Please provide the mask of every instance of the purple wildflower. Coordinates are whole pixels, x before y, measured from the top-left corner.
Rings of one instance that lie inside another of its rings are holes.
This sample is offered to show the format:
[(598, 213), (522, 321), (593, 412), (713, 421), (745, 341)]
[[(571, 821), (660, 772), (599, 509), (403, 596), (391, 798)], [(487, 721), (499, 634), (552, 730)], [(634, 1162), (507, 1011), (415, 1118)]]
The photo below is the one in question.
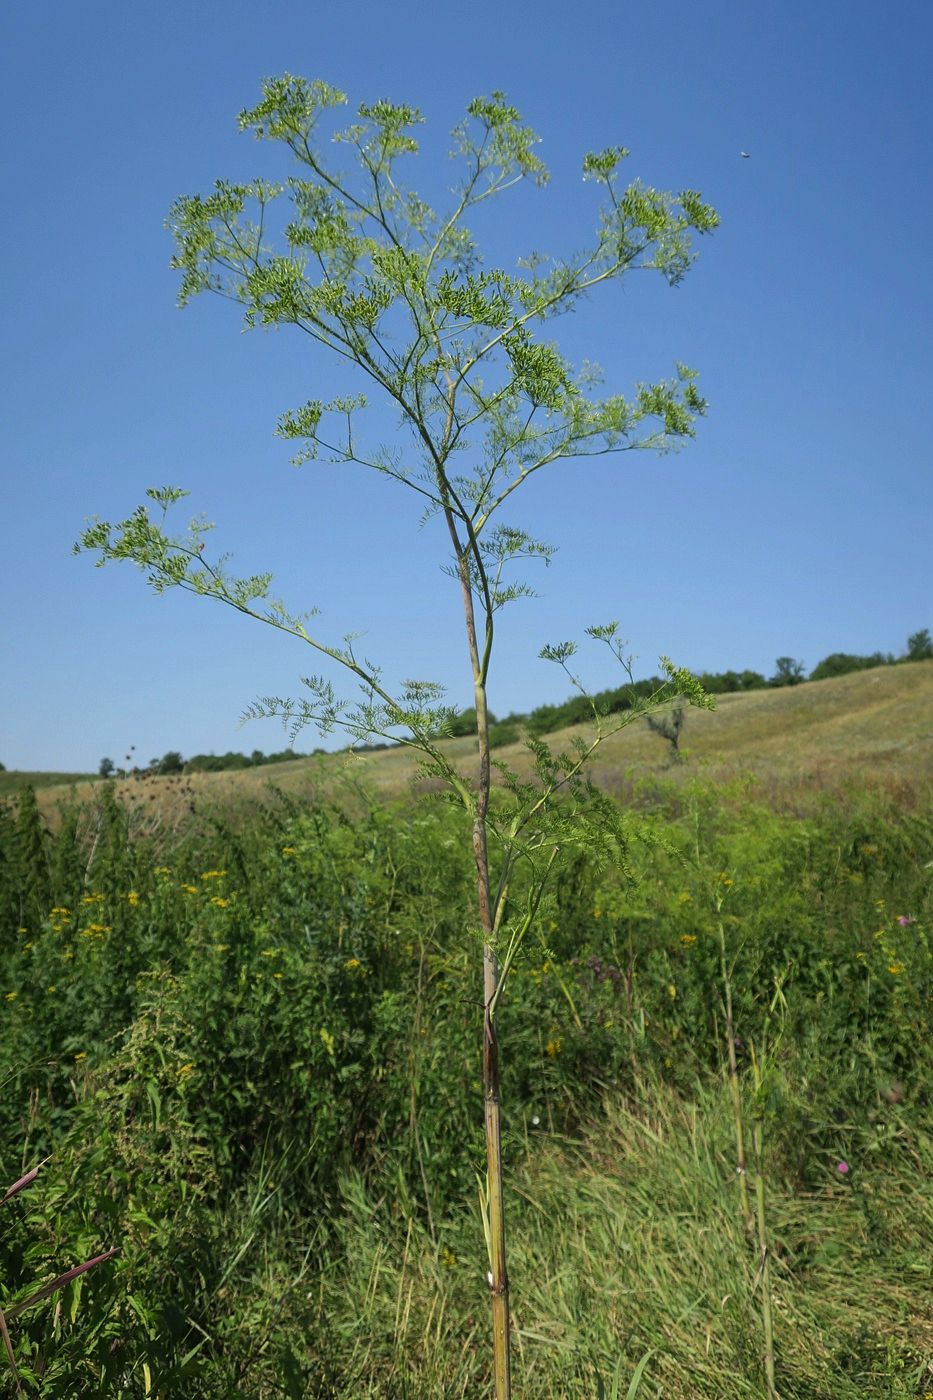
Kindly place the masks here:
[(849, 1164), (844, 1160), (840, 1160), (836, 1165), (836, 1169), (839, 1174), (844, 1175), (850, 1171)]

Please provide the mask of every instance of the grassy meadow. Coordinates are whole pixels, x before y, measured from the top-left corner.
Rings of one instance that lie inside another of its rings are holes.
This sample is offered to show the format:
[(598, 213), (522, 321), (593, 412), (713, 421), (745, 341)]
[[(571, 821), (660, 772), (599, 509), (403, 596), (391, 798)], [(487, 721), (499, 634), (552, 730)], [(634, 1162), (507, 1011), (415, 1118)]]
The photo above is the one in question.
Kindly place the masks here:
[[(0, 1296), (26, 1393), (44, 1396), (277, 1397), (467, 1400), (489, 1394), (489, 1311), (482, 1223), (481, 989), (468, 835), (457, 811), (414, 787), (408, 755), (391, 751), (234, 773), (21, 791), (0, 804), (0, 1181), (45, 1161), (36, 1182), (0, 1209)], [(515, 1394), (525, 1400), (726, 1400), (767, 1396), (766, 1351), (781, 1400), (912, 1400), (933, 1395), (933, 1055), (930, 1048), (933, 662), (918, 662), (775, 691), (721, 697), (713, 714), (689, 713), (678, 766), (641, 724), (601, 751), (595, 778), (632, 813), (625, 857), (597, 868), (578, 855), (560, 862), (535, 938), (508, 984), (501, 1015)], [(120, 1255), (17, 1317), (14, 1306), (46, 1279), (115, 1243)], [(738, 1174), (737, 1128), (743, 1135), (746, 1171)]]

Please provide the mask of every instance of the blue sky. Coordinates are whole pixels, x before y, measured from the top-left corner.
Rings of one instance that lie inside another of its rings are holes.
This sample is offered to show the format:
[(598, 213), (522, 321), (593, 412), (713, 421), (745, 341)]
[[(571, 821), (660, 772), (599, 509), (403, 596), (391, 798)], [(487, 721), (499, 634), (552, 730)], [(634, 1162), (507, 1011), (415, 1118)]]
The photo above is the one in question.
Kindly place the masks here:
[[(275, 175), (273, 149), (237, 132), (236, 113), (257, 98), (261, 78), (288, 70), (335, 83), (356, 103), (383, 97), (417, 104), (428, 119), (412, 184), (443, 188), (447, 134), (472, 96), (501, 87), (541, 135), (551, 186), (504, 197), (477, 226), (494, 264), (507, 265), (533, 247), (559, 254), (584, 244), (595, 221), (596, 193), (579, 179), (582, 154), (615, 143), (631, 148), (628, 173), (663, 189), (697, 188), (721, 213), (722, 225), (679, 290), (648, 280), (615, 286), (555, 326), (565, 353), (601, 362), (611, 389), (667, 375), (677, 359), (696, 367), (711, 411), (684, 452), (660, 459), (640, 454), (556, 467), (521, 496), (513, 519), (559, 546), (534, 601), (518, 603), (501, 629), (490, 700), (498, 715), (564, 696), (567, 685), (536, 655), (544, 642), (580, 636), (588, 623), (617, 616), (645, 675), (663, 652), (696, 669), (754, 668), (770, 674), (779, 654), (813, 665), (830, 651), (901, 651), (908, 633), (933, 623), (930, 554), (933, 280), (930, 255), (933, 8), (923, 3), (683, 1), (647, 6), (597, 0), (579, 9), (475, 0), (469, 7), (361, 3), (39, 3), (7, 9), (1, 39), (5, 99), (2, 368), (5, 403), (0, 429), (4, 540), (0, 759), (9, 768), (95, 770), (102, 755), (282, 748), (285, 737), (274, 722), (237, 726), (242, 709), (256, 694), (295, 693), (310, 660), (296, 645), (201, 599), (152, 595), (131, 567), (98, 569), (70, 549), (88, 516), (122, 519), (154, 484), (183, 484), (243, 573), (271, 567), (293, 607), (318, 606), (326, 635), (365, 631), (365, 650), (392, 674), (441, 680), (456, 704), (470, 703), (469, 672), (440, 528), (419, 529), (414, 499), (355, 469), (289, 466), (290, 448), (272, 434), (281, 411), (332, 391), (332, 367), (288, 334), (243, 334), (234, 308), (202, 296), (181, 313), (164, 219), (175, 196), (207, 190), (215, 179)], [(618, 683), (606, 660), (584, 651), (579, 670), (596, 687)]]

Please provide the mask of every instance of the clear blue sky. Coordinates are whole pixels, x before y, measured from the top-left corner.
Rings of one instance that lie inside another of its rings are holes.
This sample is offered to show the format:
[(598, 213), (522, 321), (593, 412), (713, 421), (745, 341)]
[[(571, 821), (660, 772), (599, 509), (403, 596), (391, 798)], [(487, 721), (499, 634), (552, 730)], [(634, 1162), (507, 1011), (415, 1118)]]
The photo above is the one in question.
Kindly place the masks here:
[[(365, 651), (394, 673), (444, 681), (455, 703), (470, 703), (467, 665), (439, 529), (418, 530), (414, 499), (356, 471), (289, 466), (290, 447), (272, 435), (278, 413), (328, 391), (330, 366), (289, 335), (242, 335), (236, 309), (203, 296), (181, 313), (164, 219), (175, 196), (208, 189), (214, 179), (271, 174), (274, 151), (237, 132), (236, 112), (256, 99), (261, 78), (287, 70), (330, 80), (357, 102), (386, 97), (422, 107), (425, 182), (436, 188), (450, 130), (472, 96), (501, 87), (541, 135), (551, 186), (502, 200), (485, 223), (498, 264), (536, 247), (561, 254), (585, 241), (593, 224), (596, 191), (579, 180), (583, 152), (616, 143), (632, 149), (627, 172), (661, 188), (698, 188), (723, 218), (682, 287), (672, 292), (658, 279), (611, 290), (556, 326), (565, 351), (601, 362), (613, 389), (667, 374), (677, 359), (697, 367), (711, 408), (694, 444), (664, 460), (640, 454), (561, 467), (530, 489), (514, 518), (560, 547), (534, 601), (517, 604), (503, 630), (490, 700), (498, 714), (564, 696), (567, 686), (536, 654), (543, 642), (580, 636), (587, 623), (618, 617), (646, 675), (662, 651), (695, 669), (754, 668), (769, 674), (782, 653), (813, 665), (830, 651), (902, 650), (908, 632), (933, 624), (930, 554), (933, 284), (930, 132), (933, 127), (933, 9), (928, 0), (846, 0), (640, 4), (595, 0), (582, 7), (483, 0), (456, 7), (296, 0), (8, 6), (1, 29), (5, 101), (2, 365), (3, 658), (0, 757), (7, 767), (95, 770), (102, 755), (185, 753), (285, 746), (277, 724), (237, 725), (240, 710), (257, 694), (294, 693), (310, 659), (297, 646), (200, 599), (153, 596), (132, 567), (97, 569), (69, 549), (89, 515), (122, 519), (154, 484), (186, 485), (243, 572), (271, 567), (293, 607), (318, 606), (327, 635), (366, 631)], [(595, 687), (618, 683), (598, 654), (580, 668)]]

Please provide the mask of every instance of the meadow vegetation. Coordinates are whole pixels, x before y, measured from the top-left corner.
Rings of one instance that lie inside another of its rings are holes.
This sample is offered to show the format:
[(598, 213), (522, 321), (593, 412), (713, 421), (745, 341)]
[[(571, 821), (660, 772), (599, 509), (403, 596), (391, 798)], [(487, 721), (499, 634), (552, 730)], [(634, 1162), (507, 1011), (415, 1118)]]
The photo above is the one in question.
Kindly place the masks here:
[[(52, 834), (28, 792), (0, 816), (3, 1050), (0, 1161), (9, 1181), (48, 1155), (37, 1183), (6, 1206), (0, 1250), (3, 1308), (70, 1264), (118, 1243), (118, 1257), (10, 1324), (23, 1381), (44, 1395), (472, 1397), (489, 1391), (486, 1253), (476, 1225), (485, 1146), (477, 1104), (483, 1007), (477, 1000), (470, 923), (473, 873), (462, 813), (431, 799), (378, 800), (332, 777), (314, 799), (268, 789), (261, 804), (197, 804), (184, 822), (154, 828), (103, 784), (94, 803), (63, 808)], [(529, 1400), (606, 1396), (734, 1398), (767, 1395), (760, 1240), (749, 1234), (736, 1174), (736, 1121), (726, 1041), (727, 992), (750, 1192), (761, 1180), (777, 1393), (786, 1400), (921, 1396), (933, 1388), (930, 1162), (930, 818), (926, 783), (871, 790), (853, 761), (848, 803), (807, 790), (793, 812), (750, 774), (714, 782), (686, 766), (630, 782), (625, 805), (638, 814), (625, 864), (567, 863), (540, 908), (541, 937), (508, 981), (501, 1013), (512, 1050), (503, 1069), (516, 1392)]]
[[(374, 662), (272, 593), (272, 572), (238, 576), (210, 545), (206, 518), (175, 525), (184, 488), (154, 487), (128, 518), (88, 524), (75, 551), (141, 569), (150, 588), (208, 597), (309, 647), (321, 674), (303, 676), (299, 696), (259, 696), (246, 715), (404, 747), (421, 780), (420, 801), (323, 784), (300, 800), (279, 793), (248, 812), (204, 804), (176, 752), (158, 762), (176, 786), (171, 821), (150, 792), (104, 787), (92, 808), (70, 807), (50, 837), (29, 787), (1, 825), (7, 1095), (0, 1109), (2, 1150), (51, 1159), (3, 1243), (4, 1278), (27, 1288), (67, 1251), (119, 1245), (119, 1260), (74, 1279), (44, 1315), (14, 1292), (3, 1312), (17, 1324), (6, 1353), (40, 1394), (511, 1396), (525, 1397), (636, 1396), (914, 1394), (928, 1372), (917, 1342), (929, 1320), (907, 1285), (923, 1272), (923, 1025), (929, 986), (922, 807), (871, 794), (789, 815), (751, 790), (746, 779), (605, 783), (624, 734), (664, 708), (714, 705), (694, 676), (662, 656), (666, 681), (640, 694), (615, 620), (584, 629), (615, 656), (630, 684), (625, 702), (590, 698), (569, 665), (577, 644), (560, 639), (540, 651), (581, 695), (576, 709), (494, 726), (488, 706), (497, 612), (533, 591), (514, 571), (554, 550), (502, 516), (532, 475), (578, 458), (683, 446), (707, 409), (692, 369), (604, 396), (597, 367), (564, 359), (544, 324), (638, 269), (679, 285), (719, 216), (697, 193), (621, 184), (627, 149), (586, 153), (581, 172), (600, 198), (590, 242), (563, 260), (525, 254), (510, 272), (486, 267), (466, 222), (477, 206), (522, 182), (547, 183), (535, 135), (500, 91), (473, 101), (452, 136), (458, 183), (439, 212), (405, 182), (422, 119), (415, 107), (363, 102), (350, 126), (333, 128), (346, 94), (288, 74), (269, 80), (239, 126), (292, 158), (285, 184), (259, 179), (177, 199), (170, 214), (182, 305), (206, 291), (239, 304), (245, 329), (287, 327), (329, 364), (339, 395), (285, 411), (276, 429), (298, 456), (373, 471), (414, 493), (422, 520), (438, 522), (445, 569), (459, 591), (474, 703), (461, 738), (443, 687)], [(399, 441), (365, 442), (366, 394), (343, 392), (345, 367), (402, 420)], [(803, 663), (779, 657), (775, 686), (802, 691)], [(387, 534), (373, 589), (395, 577), (395, 543)], [(509, 1285), (505, 1207), (518, 1224)], [(739, 677), (739, 701), (757, 704), (762, 685)], [(574, 724), (552, 748), (541, 735)]]

